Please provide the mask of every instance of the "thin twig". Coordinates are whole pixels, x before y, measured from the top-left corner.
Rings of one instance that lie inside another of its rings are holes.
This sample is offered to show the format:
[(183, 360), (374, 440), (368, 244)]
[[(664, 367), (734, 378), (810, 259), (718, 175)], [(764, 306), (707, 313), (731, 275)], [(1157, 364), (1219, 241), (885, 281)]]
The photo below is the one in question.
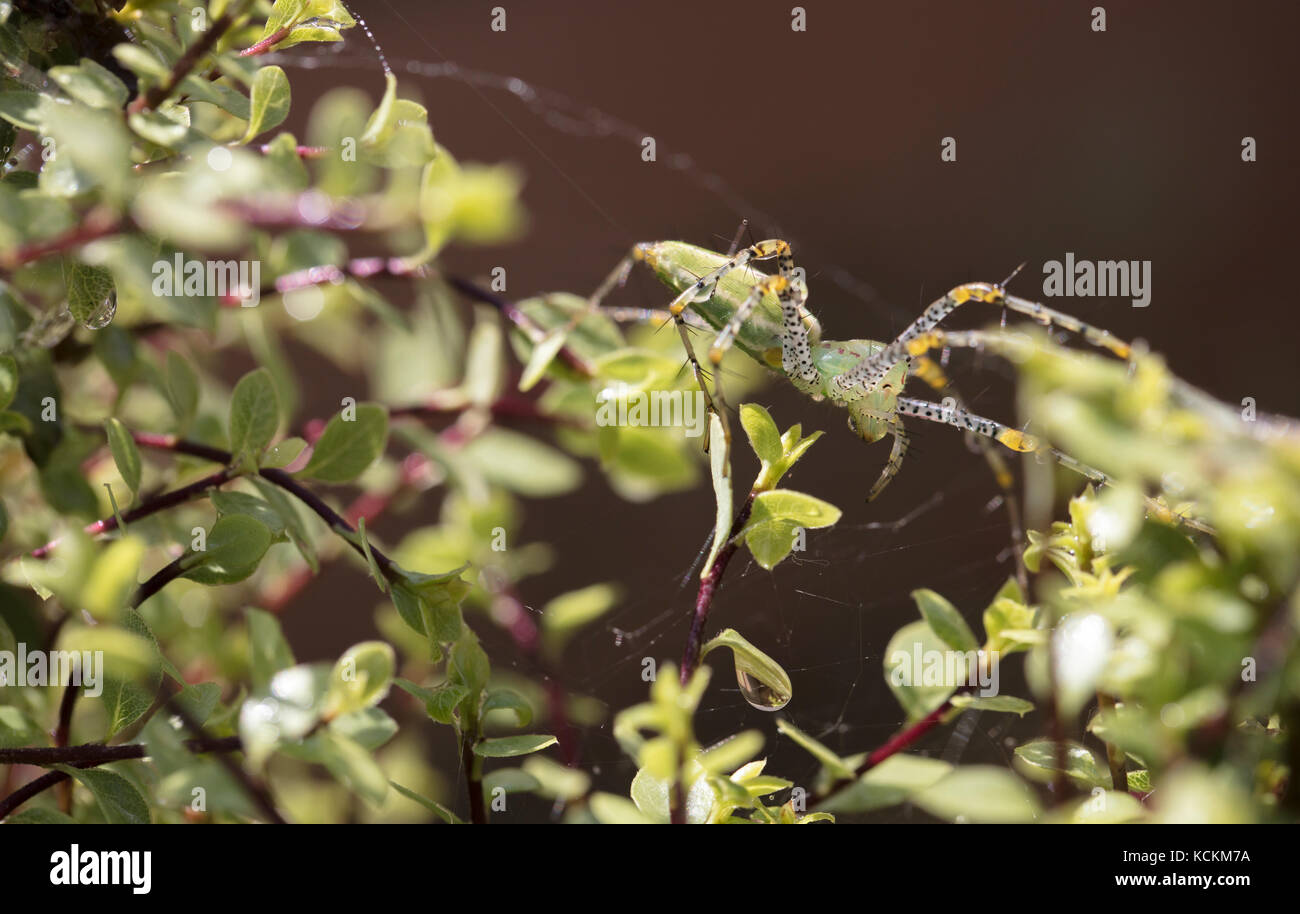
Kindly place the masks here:
[[(470, 281), (458, 276), (443, 276), (446, 282), (466, 296), (497, 308), (507, 319), (526, 334), (535, 344), (547, 334), (515, 305)], [(594, 377), (596, 372), (593, 366), (566, 345), (559, 350), (559, 357), (573, 369), (586, 378)]]
[(699, 663), (705, 625), (713, 602), (727, 567), (738, 547), (738, 535), (749, 520), (755, 494), (751, 492), (742, 508), (735, 518), (728, 534), (728, 540), (718, 553), (707, 575), (701, 578), (691, 624), (682, 661), (680, 680), (684, 686), (689, 681)]
[(870, 753), (855, 770), (851, 778), (843, 778), (831, 784), (824, 792), (809, 799), (807, 805), (811, 809), (828, 800), (856, 782), (863, 775), (886, 760), (909, 747), (941, 722), (953, 708), (952, 698), (974, 691), (974, 686), (962, 686), (939, 706), (920, 720), (896, 734), (884, 744)]
[(162, 568), (140, 585), (131, 597), (129, 604), (132, 608), (137, 608), (157, 593), (170, 582), (182, 576), (186, 570), (183, 564), (184, 556), (180, 556)]
[(128, 107), (128, 113), (137, 113), (155, 109), (172, 94), (203, 58), (233, 25), (236, 19), (241, 15), (252, 0), (242, 0), (230, 8), (211, 25), (209, 29), (176, 60), (165, 83), (155, 85), (134, 99)]

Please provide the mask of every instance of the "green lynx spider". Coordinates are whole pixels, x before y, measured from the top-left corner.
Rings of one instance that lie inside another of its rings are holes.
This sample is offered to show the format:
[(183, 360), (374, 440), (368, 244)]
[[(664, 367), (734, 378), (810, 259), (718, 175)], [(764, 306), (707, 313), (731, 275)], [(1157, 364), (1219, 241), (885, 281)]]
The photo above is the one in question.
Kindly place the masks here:
[[(682, 337), (694, 375), (710, 409), (726, 424), (725, 408), (717, 368), (725, 352), (734, 345), (761, 363), (785, 375), (796, 388), (817, 400), (824, 399), (848, 409), (850, 429), (869, 444), (893, 435), (890, 458), (867, 497), (874, 500), (899, 471), (908, 446), (902, 416), (946, 424), (992, 440), (1013, 451), (1041, 453), (1100, 483), (1107, 482), (1104, 474), (1040, 442), (1035, 436), (967, 411), (953, 400), (939, 403), (902, 396), (907, 377), (915, 375), (938, 390), (948, 389), (942, 370), (925, 353), (948, 346), (979, 347), (989, 338), (980, 331), (944, 332), (937, 325), (964, 303), (978, 301), (1022, 314), (1043, 325), (1064, 328), (1126, 360), (1132, 347), (1107, 332), (1062, 313), (1006, 293), (1002, 284), (970, 283), (958, 286), (933, 303), (889, 344), (868, 340), (822, 340), (820, 324), (806, 308), (807, 288), (794, 266), (790, 245), (779, 239), (759, 241), (728, 256), (677, 240), (636, 244), (589, 299), (593, 309), (616, 287), (623, 285), (636, 262), (645, 263), (676, 296), (666, 310), (616, 309), (629, 317), (673, 319)], [(710, 327), (717, 335), (708, 353), (715, 369), (712, 395), (688, 337), (687, 324)], [(751, 263), (776, 259), (779, 273), (770, 275), (746, 269)], [(1011, 480), (998, 460), (992, 460), (999, 484), (1006, 490)]]

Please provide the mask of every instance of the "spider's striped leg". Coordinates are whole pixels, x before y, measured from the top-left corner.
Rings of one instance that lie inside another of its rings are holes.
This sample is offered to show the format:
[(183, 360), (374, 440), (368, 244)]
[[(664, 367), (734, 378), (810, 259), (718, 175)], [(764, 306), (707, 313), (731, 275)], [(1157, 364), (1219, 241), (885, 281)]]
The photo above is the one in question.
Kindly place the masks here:
[[(896, 409), (901, 414), (963, 429), (993, 440), (1014, 451), (1044, 455), (1098, 485), (1108, 485), (1112, 482), (1105, 473), (1055, 448), (1041, 443), (1036, 437), (1009, 427), (996, 421), (972, 414), (962, 408), (952, 408), (939, 403), (899, 396)], [(1166, 504), (1149, 496), (1143, 496), (1149, 512), (1162, 521), (1213, 535), (1215, 529), (1197, 518), (1174, 513)]]
[[(730, 425), (725, 410), (725, 401), (721, 401), (721, 390), (715, 369), (714, 387), (719, 402), (723, 402), (724, 409), (719, 409), (709, 391), (704, 371), (697, 357), (689, 335), (687, 321), (682, 313), (670, 315), (678, 330), (695, 381), (704, 399), (706, 409), (712, 415), (717, 416), (723, 428), (724, 444), (724, 466), (729, 470), (729, 461), (731, 437)], [(706, 432), (705, 445), (706, 454), (713, 445), (710, 434)]]
[(1001, 286), (984, 283), (969, 283), (955, 288), (933, 303), (891, 343), (834, 380), (844, 392), (859, 387), (872, 390), (891, 366), (909, 354), (916, 355), (931, 347), (917, 348), (920, 340), (933, 334), (937, 325), (961, 305), (973, 301), (999, 306), (1027, 316), (1046, 326), (1059, 326), (1080, 335), (1089, 343), (1107, 350), (1126, 360), (1132, 355), (1132, 347), (1109, 332), (1086, 323), (1074, 317), (1033, 302), (1006, 294)]
[(903, 460), (907, 453), (910, 442), (902, 422), (896, 418), (892, 424), (893, 445), (888, 460), (879, 477), (870, 490), (867, 497), (868, 502), (872, 501), (879, 496), (884, 489), (900, 471)]
[(617, 265), (588, 299), (588, 309), (593, 311), (599, 308), (602, 301), (607, 296), (616, 288), (622, 287), (626, 283), (636, 259), (635, 250), (623, 257)]
[[(680, 294), (669, 307), (672, 312), (678, 314), (694, 301), (703, 301), (712, 296), (718, 281), (731, 270), (743, 267), (750, 262), (768, 260), (782, 255), (789, 256), (789, 244), (778, 239), (770, 239), (755, 243), (728, 257), (725, 263), (701, 277)], [(653, 245), (637, 244), (619, 262), (588, 299), (589, 308), (594, 310), (614, 289), (624, 285), (635, 262), (647, 260), (647, 252)]]
[(767, 277), (755, 284), (750, 293), (738, 307), (730, 320), (718, 334), (709, 350), (709, 359), (714, 366), (719, 366), (726, 352), (734, 342), (744, 323), (765, 295), (771, 293), (783, 294), (789, 287), (788, 281), (781, 276)]
[[(647, 308), (631, 306), (617, 306), (603, 309), (602, 313), (617, 323), (646, 323), (660, 327), (674, 321), (673, 315), (665, 309)], [(712, 331), (712, 327), (692, 311), (687, 311), (681, 314), (686, 324), (693, 329)]]
[[(753, 262), (780, 258), (783, 276), (785, 272), (785, 262), (790, 259), (788, 242), (777, 239), (768, 239), (748, 246), (729, 258), (720, 266), (700, 277), (684, 289), (668, 307), (675, 316), (695, 302), (708, 300), (714, 294), (717, 284), (727, 273)], [(645, 256), (642, 248), (638, 245), (633, 252), (633, 256), (640, 258)]]

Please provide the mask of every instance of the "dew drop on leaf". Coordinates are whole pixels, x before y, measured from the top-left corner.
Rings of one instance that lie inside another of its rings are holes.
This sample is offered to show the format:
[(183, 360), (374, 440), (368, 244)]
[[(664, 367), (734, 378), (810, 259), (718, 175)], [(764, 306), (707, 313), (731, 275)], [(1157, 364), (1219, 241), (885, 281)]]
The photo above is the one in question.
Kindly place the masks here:
[(88, 329), (95, 330), (102, 329), (108, 325), (115, 316), (117, 305), (117, 296), (115, 291), (111, 291), (105, 299), (83, 320), (83, 325)]
[(777, 711), (785, 707), (789, 702), (792, 696), (772, 688), (738, 666), (736, 670), (737, 681), (742, 695), (749, 704), (756, 709), (771, 712)]

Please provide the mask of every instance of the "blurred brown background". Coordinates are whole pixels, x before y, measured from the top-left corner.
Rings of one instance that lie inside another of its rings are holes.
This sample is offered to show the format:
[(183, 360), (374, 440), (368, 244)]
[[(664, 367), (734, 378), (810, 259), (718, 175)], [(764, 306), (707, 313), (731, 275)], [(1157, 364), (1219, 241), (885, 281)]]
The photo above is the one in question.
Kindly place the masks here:
[[(507, 266), (511, 298), (552, 290), (590, 291), (634, 241), (676, 237), (725, 249), (742, 217), (757, 237), (789, 236), (809, 277), (812, 307), (830, 336), (888, 338), (942, 291), (964, 280), (997, 280), (1028, 260), (1014, 291), (1041, 299), (1043, 261), (1060, 258), (1151, 260), (1152, 305), (1136, 310), (1126, 299), (1064, 298), (1053, 304), (1128, 338), (1145, 338), (1185, 377), (1232, 403), (1252, 395), (1263, 410), (1299, 414), (1294, 305), (1297, 129), (1295, 3), (1106, 2), (1106, 32), (1091, 31), (1093, 2), (806, 2), (807, 33), (791, 32), (791, 3), (768, 0), (475, 2), (357, 0), (354, 11), (366, 19), (406, 86), (427, 104), (436, 136), (463, 160), (512, 161), (526, 174), (530, 232), (510, 249), (450, 251), (448, 267), (469, 275)], [(770, 574), (737, 561), (714, 608), (711, 629), (734, 625), (787, 666), (795, 683), (792, 720), (846, 754), (872, 748), (896, 728), (901, 716), (880, 676), (881, 654), (890, 633), (916, 616), (908, 592), (923, 585), (942, 591), (974, 620), (1009, 570), (1004, 515), (984, 509), (996, 492), (981, 461), (949, 429), (913, 427), (917, 447), (888, 493), (868, 507), (862, 499), (888, 453), (850, 437), (842, 414), (774, 382), (758, 396), (781, 423), (828, 430), (791, 483), (845, 508), (839, 528), (810, 535), (808, 554)], [(644, 698), (640, 658), (679, 659), (694, 587), (677, 588), (711, 524), (712, 498), (706, 489), (640, 506), (620, 502), (594, 470), (580, 494), (529, 505), (525, 539), (551, 542), (559, 564), (522, 588), (532, 606), (593, 580), (617, 580), (629, 595), (618, 611), (575, 642), (564, 668), (570, 685), (620, 708)], [(352, 568), (333, 568), (287, 611), (286, 626), (303, 659), (324, 658), (371, 632), (372, 587)], [(643, 163), (639, 143), (556, 130), (509, 92), (404, 74), (406, 62), (459, 63), (563, 94), (569, 115), (596, 108), (656, 138), (658, 162)], [(805, 781), (815, 765), (776, 734), (772, 717), (748, 708), (721, 661), (698, 730), (703, 742), (757, 725), (769, 732), (770, 772)], [(380, 92), (379, 64), (357, 29), (331, 68), (291, 71), (299, 120), (313, 95), (340, 82)], [(956, 353), (951, 372), (978, 412), (1013, 419), (1008, 372), (990, 360)], [(1003, 759), (1006, 736), (1036, 733), (1037, 722), (984, 714), (964, 758)], [(632, 770), (606, 732), (587, 735), (582, 756), (608, 789), (625, 791)], [(667, 295), (649, 276), (636, 275), (619, 301), (662, 306)], [(908, 514), (938, 491), (944, 500), (897, 533), (860, 527)], [(304, 415), (332, 410), (338, 383), (322, 377)], [(437, 514), (432, 500), (418, 517), (388, 518), (377, 534), (394, 540), (403, 523), (429, 523)], [(509, 664), (509, 643), (488, 637), (495, 664)], [(939, 161), (944, 136), (957, 139), (957, 162)], [(1240, 160), (1245, 135), (1258, 141), (1258, 162)], [(507, 31), (490, 30), (493, 5), (507, 10)], [(506, 818), (536, 819), (544, 810), (513, 806)], [(950, 728), (924, 745), (937, 753), (949, 747)], [(971, 312), (955, 324), (982, 325), (996, 315)], [(613, 629), (645, 627), (643, 635), (619, 642)], [(1004, 692), (1026, 694), (1008, 671)], [(730, 189), (710, 192), (711, 173)]]

